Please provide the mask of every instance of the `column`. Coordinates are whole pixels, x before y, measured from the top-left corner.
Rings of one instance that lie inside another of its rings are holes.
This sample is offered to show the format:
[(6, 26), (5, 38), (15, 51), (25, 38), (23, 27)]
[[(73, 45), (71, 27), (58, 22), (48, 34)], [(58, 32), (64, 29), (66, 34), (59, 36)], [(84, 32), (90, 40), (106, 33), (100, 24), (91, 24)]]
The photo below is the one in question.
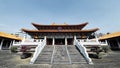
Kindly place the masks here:
[(44, 40), (46, 40), (46, 36), (44, 36)]
[(75, 35), (74, 38), (74, 44), (75, 46), (76, 37)]
[(46, 44), (46, 36), (44, 36), (45, 46)]
[(100, 43), (99, 42), (97, 36), (95, 34), (96, 42)]
[(12, 45), (14, 40), (13, 41), (11, 40), (9, 48), (10, 49)]
[(41, 40), (41, 38), (39, 42), (43, 41)]
[(119, 49), (120, 47), (120, 41), (119, 43), (118, 39), (116, 39)]
[(108, 45), (107, 39), (106, 41), (105, 39), (105, 43)]
[(55, 45), (55, 38), (53, 37), (52, 45)]
[(65, 37), (65, 45), (67, 45), (67, 37)]
[(12, 43), (14, 44), (17, 44), (14, 39)]
[(109, 47), (111, 48), (111, 46), (109, 40), (106, 40)]
[(0, 46), (0, 51), (2, 48), (2, 44), (3, 46), (4, 39), (2, 39)]

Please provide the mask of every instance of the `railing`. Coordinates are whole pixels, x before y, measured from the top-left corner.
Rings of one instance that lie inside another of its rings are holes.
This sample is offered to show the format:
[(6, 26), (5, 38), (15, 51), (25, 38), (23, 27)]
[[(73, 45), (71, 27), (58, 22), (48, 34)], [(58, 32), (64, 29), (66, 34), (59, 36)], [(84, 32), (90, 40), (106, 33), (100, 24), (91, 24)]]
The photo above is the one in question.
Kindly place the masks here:
[(94, 40), (88, 39), (78, 39), (77, 38), (78, 42), (82, 42), (83, 45), (100, 45), (99, 40), (98, 42), (95, 38)]
[(35, 54), (34, 52), (32, 59), (30, 60), (30, 64), (33, 64), (41, 52), (45, 46), (46, 44), (46, 40), (45, 39), (40, 43), (39, 43), (35, 50)]
[(43, 39), (37, 39), (39, 40), (31, 39), (23, 39), (23, 40), (18, 42), (16, 41), (13, 42), (13, 46), (17, 46), (24, 45), (39, 45), (37, 44), (43, 41)]
[(103, 46), (107, 46), (108, 45), (107, 41), (101, 42), (100, 40), (100, 45)]
[(20, 46), (21, 42), (22, 41), (16, 42), (14, 40), (12, 45), (15, 46)]
[(86, 49), (81, 42), (78, 42), (78, 40), (74, 40), (75, 45), (76, 45), (85, 58), (88, 63), (89, 64), (93, 64), (91, 58), (90, 59)]

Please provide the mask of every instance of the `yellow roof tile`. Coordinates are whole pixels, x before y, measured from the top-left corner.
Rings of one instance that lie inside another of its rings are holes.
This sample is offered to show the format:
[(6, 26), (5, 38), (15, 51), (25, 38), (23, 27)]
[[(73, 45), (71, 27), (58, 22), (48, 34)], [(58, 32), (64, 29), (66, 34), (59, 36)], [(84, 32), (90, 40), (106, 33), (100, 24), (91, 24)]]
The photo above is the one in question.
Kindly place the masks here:
[(99, 38), (100, 40), (104, 40), (110, 38), (119, 37), (120, 36), (120, 32), (113, 32), (115, 33), (107, 34)]
[(14, 35), (9, 34), (4, 32), (0, 32), (0, 37), (8, 38), (18, 40), (22, 40), (22, 38), (18, 37), (17, 37)]

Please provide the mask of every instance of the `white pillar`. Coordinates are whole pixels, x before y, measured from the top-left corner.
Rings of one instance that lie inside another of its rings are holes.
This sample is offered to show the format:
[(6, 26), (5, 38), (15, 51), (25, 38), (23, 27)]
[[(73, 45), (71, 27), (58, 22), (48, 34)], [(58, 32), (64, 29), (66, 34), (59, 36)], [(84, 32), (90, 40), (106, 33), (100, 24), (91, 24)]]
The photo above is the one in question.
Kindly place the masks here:
[(107, 39), (106, 41), (105, 39), (105, 43), (108, 45)]
[(44, 36), (44, 40), (46, 40), (46, 36)]
[(76, 36), (74, 36), (74, 40), (76, 40)]
[(65, 45), (67, 45), (67, 37), (65, 37)]
[(100, 43), (99, 42), (97, 36), (95, 34), (96, 42)]
[(111, 46), (109, 40), (107, 40), (108, 45), (111, 49)]
[(44, 36), (45, 44), (45, 46), (47, 42), (46, 41), (46, 36)]
[(10, 44), (9, 49), (10, 49), (13, 43), (13, 41), (11, 41)]
[(52, 45), (55, 45), (55, 38), (53, 37)]
[(2, 39), (0, 46), (0, 51), (2, 48), (2, 44), (3, 46), (4, 39)]
[(41, 42), (41, 38), (40, 41), (38, 42)]
[(120, 43), (117, 38), (116, 40), (119, 47), (120, 49)]
[(75, 35), (74, 38), (74, 44), (75, 46), (76, 37)]
[(12, 43), (15, 44), (16, 44), (15, 40), (14, 39)]

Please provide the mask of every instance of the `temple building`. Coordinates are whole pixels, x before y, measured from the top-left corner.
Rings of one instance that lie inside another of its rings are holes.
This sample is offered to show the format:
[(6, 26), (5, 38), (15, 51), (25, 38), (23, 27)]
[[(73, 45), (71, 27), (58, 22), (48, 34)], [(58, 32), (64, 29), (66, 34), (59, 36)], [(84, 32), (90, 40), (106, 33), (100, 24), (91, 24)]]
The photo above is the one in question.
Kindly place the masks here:
[(74, 37), (76, 37), (78, 39), (82, 39), (93, 38), (94, 36), (94, 32), (95, 32), (100, 29), (96, 28), (90, 29), (85, 30), (87, 29), (82, 29), (89, 23), (87, 22), (85, 23), (73, 25), (65, 24), (67, 23), (61, 24), (56, 24), (54, 23), (50, 25), (46, 25), (33, 23), (32, 24), (36, 29), (33, 30), (25, 29), (23, 27), (22, 31), (26, 32), (28, 34), (33, 38), (37, 40), (38, 39), (43, 39), (46, 35), (46, 44), (49, 45), (73, 45)]
[(17, 41), (21, 41), (23, 39), (14, 35), (9, 34), (4, 32), (0, 32), (0, 50), (8, 49), (12, 46), (13, 42)]
[[(92, 60), (89, 56), (88, 53), (91, 49), (93, 46), (98, 47), (102, 45), (98, 40), (99, 39), (95, 36), (95, 32), (100, 29), (98, 28), (88, 29), (84, 29), (84, 28), (88, 23), (89, 22), (84, 22), (86, 23), (72, 25), (64, 23), (65, 24), (58, 24), (54, 23), (50, 25), (46, 25), (33, 23), (31, 24), (37, 29), (28, 29), (22, 28), (22, 31), (31, 36), (32, 39), (31, 39), (24, 38), (20, 44), (14, 44), (17, 45), (28, 45), (33, 46), (37, 45), (34, 52), (33, 56), (30, 61), (30, 64), (41, 64), (45, 63), (52, 64), (69, 64), (80, 63), (84, 63), (93, 64)], [(106, 43), (105, 45), (107, 45)]]
[(99, 38), (100, 41), (104, 41), (107, 40), (108, 44), (109, 45), (111, 49), (116, 50), (116, 49), (120, 49), (120, 32), (115, 32), (113, 33), (107, 34)]

